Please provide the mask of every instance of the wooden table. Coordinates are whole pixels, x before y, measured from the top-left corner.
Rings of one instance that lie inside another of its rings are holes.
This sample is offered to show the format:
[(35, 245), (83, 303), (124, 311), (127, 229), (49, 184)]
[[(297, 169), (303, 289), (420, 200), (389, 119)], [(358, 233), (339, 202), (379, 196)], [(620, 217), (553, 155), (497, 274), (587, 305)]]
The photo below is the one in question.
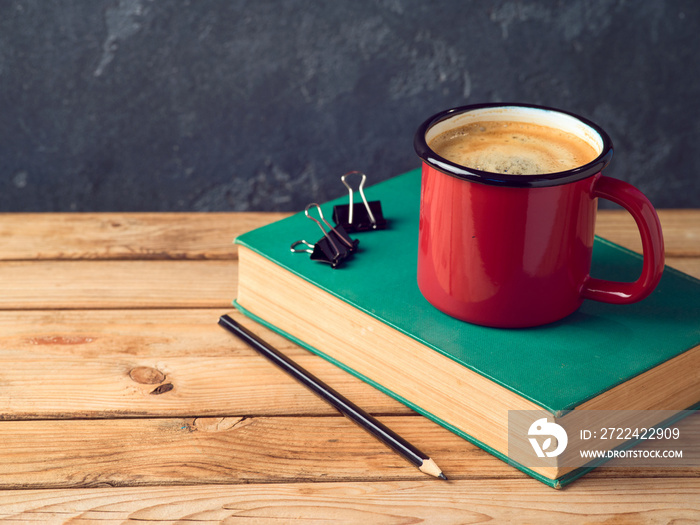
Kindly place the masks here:
[[(238, 234), (284, 216), (280, 214), (144, 214), (113, 213), (107, 214), (0, 214), (0, 504), (0, 518), (12, 524), (39, 521), (80, 523), (165, 522), (228, 523), (289, 522), (436, 523), (500, 521), (637, 523), (700, 520), (700, 469), (619, 471), (598, 469), (561, 491), (551, 489), (475, 447), (317, 357), (245, 319), (230, 306), (236, 294), (237, 261), (232, 239)], [(451, 480), (447, 482), (429, 478), (359, 429), (218, 326), (217, 319), (228, 312), (431, 455)], [(668, 264), (700, 278), (700, 210), (660, 211), (666, 242)], [(621, 211), (604, 211), (599, 216), (598, 233), (632, 249), (641, 249), (633, 219)]]

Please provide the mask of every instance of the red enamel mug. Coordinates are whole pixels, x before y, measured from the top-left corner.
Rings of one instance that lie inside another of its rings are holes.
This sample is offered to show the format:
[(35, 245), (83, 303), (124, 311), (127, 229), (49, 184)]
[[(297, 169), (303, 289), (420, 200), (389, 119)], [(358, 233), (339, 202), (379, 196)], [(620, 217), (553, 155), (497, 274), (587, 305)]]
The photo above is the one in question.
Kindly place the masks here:
[[(525, 104), (481, 104), (454, 108), (434, 115), (422, 124), (415, 135), (414, 148), (423, 161), (417, 275), (420, 291), (431, 304), (448, 315), (479, 325), (508, 328), (537, 326), (562, 319), (577, 310), (585, 298), (620, 305), (641, 301), (652, 292), (660, 280), (664, 265), (664, 245), (658, 216), (648, 199), (636, 188), (625, 182), (602, 175), (601, 170), (612, 160), (612, 141), (603, 129), (588, 120), (562, 110)], [(495, 120), (533, 123), (576, 135), (594, 147), (599, 156), (589, 163), (566, 171), (537, 175), (498, 174), (461, 166), (436, 154), (428, 145), (434, 136), (472, 122)], [(590, 270), (598, 197), (611, 200), (632, 213), (641, 234), (644, 260), (641, 275), (635, 282), (614, 282), (591, 277)]]

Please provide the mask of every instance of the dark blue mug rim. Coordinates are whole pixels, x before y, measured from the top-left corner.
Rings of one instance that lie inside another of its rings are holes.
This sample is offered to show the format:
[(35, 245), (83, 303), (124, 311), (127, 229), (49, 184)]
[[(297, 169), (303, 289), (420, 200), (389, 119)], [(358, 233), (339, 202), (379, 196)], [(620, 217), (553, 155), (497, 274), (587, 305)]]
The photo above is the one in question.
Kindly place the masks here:
[[(574, 182), (597, 174), (610, 163), (613, 153), (613, 147), (611, 138), (600, 126), (585, 118), (573, 113), (552, 107), (520, 103), (484, 103), (456, 107), (442, 111), (430, 117), (421, 124), (414, 137), (414, 148), (419, 157), (430, 166), (444, 173), (461, 179), (484, 184), (511, 187), (524, 187), (529, 188), (554, 186)], [(517, 107), (551, 111), (571, 116), (593, 129), (601, 137), (602, 143), (601, 153), (589, 163), (566, 171), (545, 174), (525, 175), (512, 175), (488, 172), (459, 165), (440, 156), (430, 149), (425, 138), (427, 133), (434, 125), (456, 115), (480, 109), (499, 107)]]

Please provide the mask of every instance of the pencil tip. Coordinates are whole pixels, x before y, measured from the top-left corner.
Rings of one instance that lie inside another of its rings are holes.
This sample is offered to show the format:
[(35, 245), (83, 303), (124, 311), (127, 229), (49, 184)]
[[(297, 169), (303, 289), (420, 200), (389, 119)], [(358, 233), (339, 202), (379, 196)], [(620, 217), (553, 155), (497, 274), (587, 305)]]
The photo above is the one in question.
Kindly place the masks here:
[(419, 468), (422, 472), (441, 479), (447, 480), (447, 479), (435, 462), (432, 459), (428, 458), (423, 461), (423, 464)]

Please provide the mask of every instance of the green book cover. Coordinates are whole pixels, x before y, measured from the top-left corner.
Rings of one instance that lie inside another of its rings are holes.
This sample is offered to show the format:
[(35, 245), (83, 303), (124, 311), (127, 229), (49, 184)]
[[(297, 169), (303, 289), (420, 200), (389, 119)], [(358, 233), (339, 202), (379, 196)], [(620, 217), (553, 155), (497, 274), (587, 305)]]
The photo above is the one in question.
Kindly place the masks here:
[[(700, 344), (700, 281), (667, 266), (658, 288), (646, 299), (636, 304), (620, 306), (588, 301), (575, 313), (561, 321), (540, 327), (523, 329), (498, 329), (468, 324), (441, 313), (424, 299), (416, 284), (416, 271), (421, 170), (415, 170), (370, 187), (365, 192), (368, 200), (380, 200), (389, 225), (387, 229), (353, 234), (360, 242), (359, 251), (339, 269), (309, 259), (308, 254), (291, 253), (291, 242), (303, 239), (313, 243), (324, 235), (316, 224), (300, 213), (242, 235), (235, 241), (358, 309), (481, 375), (529, 400), (555, 415), (574, 408), (608, 390)], [(641, 271), (642, 256), (596, 236), (593, 253), (592, 276), (619, 281), (634, 281)], [(347, 196), (321, 205), (325, 217), (330, 221), (333, 205), (347, 203)], [(406, 404), (450, 428), (411, 403)], [(316, 353), (327, 357), (320, 351), (297, 341)], [(368, 381), (401, 401), (407, 401)], [(366, 380), (360, 373), (347, 370)]]

